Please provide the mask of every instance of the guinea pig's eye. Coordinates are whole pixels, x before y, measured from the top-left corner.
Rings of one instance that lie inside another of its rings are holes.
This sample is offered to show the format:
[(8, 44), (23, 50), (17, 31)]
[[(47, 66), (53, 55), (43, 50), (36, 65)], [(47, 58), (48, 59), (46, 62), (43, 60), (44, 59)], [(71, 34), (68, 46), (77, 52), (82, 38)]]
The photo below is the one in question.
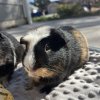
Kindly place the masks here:
[(51, 50), (50, 49), (50, 48), (48, 44), (46, 44), (45, 47), (45, 51)]

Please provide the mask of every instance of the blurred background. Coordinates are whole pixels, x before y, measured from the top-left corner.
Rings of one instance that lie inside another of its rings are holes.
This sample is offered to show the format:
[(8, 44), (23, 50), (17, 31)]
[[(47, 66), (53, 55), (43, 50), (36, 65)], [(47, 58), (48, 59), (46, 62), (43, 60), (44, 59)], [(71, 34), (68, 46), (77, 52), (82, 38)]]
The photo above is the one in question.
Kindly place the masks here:
[[(31, 17), (32, 15), (33, 19), (33, 21), (41, 21), (46, 20), (59, 19), (63, 18), (76, 17), (80, 17), (92, 15), (96, 15), (100, 14), (100, 0), (29, 0), (29, 4), (31, 12)], [(45, 16), (44, 17), (38, 18), (34, 18), (34, 17), (38, 17), (36, 16)], [(43, 15), (48, 15), (50, 16), (46, 16)]]
[(88, 40), (89, 44), (89, 46), (93, 48), (93, 47), (100, 48), (100, 0), (29, 0), (29, 5), (30, 5), (32, 21), (35, 22), (39, 22), (43, 24), (48, 25), (55, 26), (64, 24), (65, 25), (70, 25), (78, 29), (82, 32), (84, 33)]
[(0, 30), (2, 31), (4, 30), (11, 34), (15, 36), (19, 39), (21, 36), (31, 31), (37, 27), (45, 25), (54, 26), (67, 25), (72, 26), (76, 28), (85, 34), (88, 40), (90, 48), (91, 47), (93, 47), (100, 48), (100, 0), (0, 0)]

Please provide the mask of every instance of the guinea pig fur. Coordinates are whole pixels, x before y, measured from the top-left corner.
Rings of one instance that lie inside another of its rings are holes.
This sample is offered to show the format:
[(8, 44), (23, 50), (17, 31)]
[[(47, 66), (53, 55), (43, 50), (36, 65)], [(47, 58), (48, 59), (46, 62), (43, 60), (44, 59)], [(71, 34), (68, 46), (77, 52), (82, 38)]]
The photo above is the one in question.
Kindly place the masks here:
[(0, 32), (0, 80), (1, 82), (5, 80), (2, 79), (5, 79), (10, 80), (13, 73), (14, 69), (17, 65), (20, 61), (21, 62), (24, 49), (23, 48), (19, 42), (11, 35), (5, 32)]
[(45, 84), (45, 88), (43, 88), (43, 90), (47, 90), (47, 86), (49, 88), (57, 85), (61, 82), (63, 81), (77, 69), (81, 67), (87, 60), (88, 62), (88, 44), (86, 39), (84, 36), (84, 35), (74, 28), (70, 26), (66, 26), (56, 27), (43, 26), (34, 30), (33, 32), (21, 37), (20, 42), (20, 43), (25, 44), (26, 48), (25, 52), (24, 53), (23, 60), (22, 62), (25, 69), (28, 74), (28, 76), (34, 81), (32, 81), (34, 85), (35, 81), (36, 83)]

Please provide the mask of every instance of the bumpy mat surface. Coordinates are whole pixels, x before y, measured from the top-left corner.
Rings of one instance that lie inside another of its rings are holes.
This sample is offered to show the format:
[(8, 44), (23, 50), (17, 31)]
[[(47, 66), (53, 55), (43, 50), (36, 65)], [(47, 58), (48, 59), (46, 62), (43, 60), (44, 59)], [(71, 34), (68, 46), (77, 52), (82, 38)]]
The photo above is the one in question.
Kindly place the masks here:
[(42, 100), (100, 100), (100, 52), (92, 50), (91, 52), (90, 50), (90, 55), (89, 62), (88, 62), (83, 66), (85, 67), (80, 69), (76, 71), (75, 72), (75, 73), (69, 77), (69, 79), (64, 82), (60, 84), (55, 88), (54, 89), (49, 95), (47, 95), (45, 99)]
[(52, 90), (50, 94), (47, 94), (49, 95), (39, 93), (39, 89), (37, 88), (33, 88), (33, 90), (27, 91), (25, 90), (24, 86), (25, 80), (23, 72), (23, 69), (20, 64), (17, 69), (16, 69), (12, 79), (10, 83), (9, 83), (7, 87), (8, 89), (13, 95), (15, 99), (16, 100), (100, 100), (100, 51), (92, 50), (90, 50), (90, 56), (89, 61), (83, 66), (85, 67), (75, 71), (74, 74), (69, 77), (69, 79), (64, 82), (60, 84)]

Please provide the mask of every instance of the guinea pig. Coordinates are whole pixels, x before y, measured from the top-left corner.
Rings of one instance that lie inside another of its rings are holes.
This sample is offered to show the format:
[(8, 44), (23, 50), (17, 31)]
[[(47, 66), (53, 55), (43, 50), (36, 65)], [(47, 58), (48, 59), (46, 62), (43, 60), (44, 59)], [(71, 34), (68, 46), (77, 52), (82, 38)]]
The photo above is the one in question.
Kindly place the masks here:
[(24, 49), (20, 43), (11, 35), (5, 32), (0, 32), (0, 80), (1, 82), (5, 81), (9, 81), (10, 80), (12, 75), (14, 71), (14, 69), (17, 65), (18, 63), (22, 61), (22, 57), (24, 50)]
[[(40, 84), (44, 84), (44, 88), (42, 88), (42, 91), (50, 91), (52, 87), (56, 86), (57, 85), (61, 82), (68, 78), (68, 76), (72, 74), (76, 69), (83, 67), (83, 63), (84, 65), (88, 60), (89, 55), (88, 51), (88, 44), (86, 39), (84, 35), (74, 28), (70, 26), (51, 27), (47, 26), (43, 26), (36, 29), (32, 32), (22, 37), (21, 36), (20, 42), (21, 44), (25, 44), (26, 47), (22, 60), (23, 65), (25, 69), (28, 74), (29, 79), (30, 79), (28, 87), (29, 88), (37, 84), (40, 85)], [(31, 81), (31, 85), (30, 83)]]

